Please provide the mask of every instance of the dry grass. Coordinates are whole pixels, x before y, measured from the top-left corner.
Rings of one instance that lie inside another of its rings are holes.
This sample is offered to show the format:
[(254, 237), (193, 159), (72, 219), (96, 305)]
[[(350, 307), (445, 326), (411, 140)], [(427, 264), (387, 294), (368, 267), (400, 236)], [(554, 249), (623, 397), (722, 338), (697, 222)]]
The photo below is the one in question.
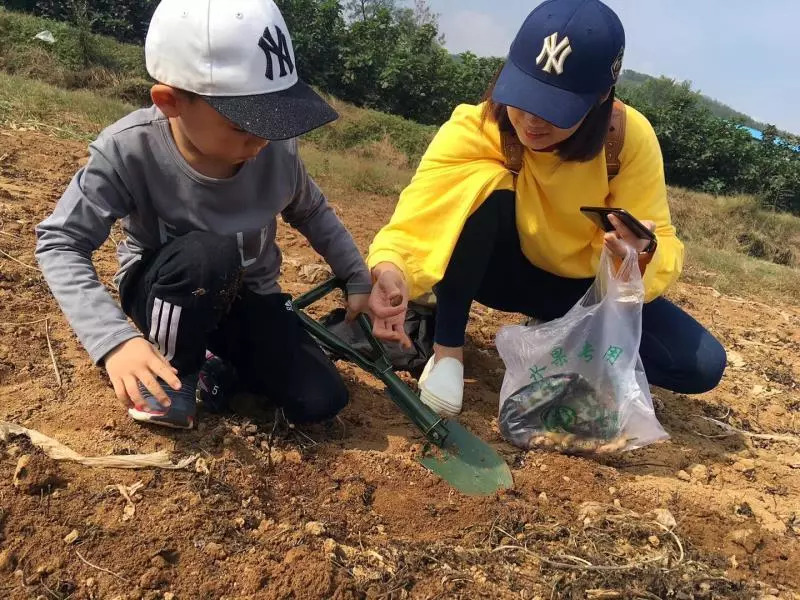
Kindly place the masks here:
[(321, 181), (334, 181), (338, 186), (358, 192), (388, 197), (397, 197), (410, 180), (414, 172), (407, 167), (395, 165), (391, 158), (382, 153), (374, 155), (374, 146), (369, 144), (365, 147), (355, 148), (350, 151), (330, 152), (310, 143), (304, 143), (302, 150), (303, 159), (310, 173)]
[(371, 153), (401, 168), (415, 167), (436, 132), (436, 127), (422, 125), (397, 116), (360, 108), (350, 105), (332, 97), (325, 97), (332, 104), (341, 117), (331, 125), (308, 134), (305, 138), (322, 149), (334, 151), (359, 151), (363, 157)]
[(763, 210), (755, 198), (748, 196), (718, 197), (677, 188), (669, 188), (669, 196), (673, 219), (680, 237), (686, 244), (687, 258), (682, 280), (713, 287), (722, 293), (758, 298), (783, 300), (800, 297), (800, 218), (787, 214)]
[(133, 110), (134, 106), (110, 99), (85, 91), (68, 91), (33, 80), (0, 72), (0, 118), (3, 122), (40, 129), (61, 129), (60, 133), (65, 133), (71, 136), (85, 138), (93, 137), (103, 128)]
[(689, 242), (687, 246), (687, 259), (682, 278), (685, 281), (710, 286), (725, 294), (768, 300), (796, 301), (800, 296), (800, 269), (788, 267), (753, 258), (733, 251), (719, 249), (706, 245)]
[(800, 218), (787, 213), (778, 213), (762, 209), (756, 199), (750, 196), (718, 197), (679, 188), (669, 188), (669, 197), (673, 218), (681, 239), (696, 246), (734, 253), (739, 253), (781, 265), (800, 268)]
[(90, 140), (103, 128), (133, 110), (134, 106), (87, 91), (69, 91), (38, 81), (19, 76), (9, 75), (0, 71), (0, 124), (14, 128), (24, 128), (49, 131), (60, 136)]

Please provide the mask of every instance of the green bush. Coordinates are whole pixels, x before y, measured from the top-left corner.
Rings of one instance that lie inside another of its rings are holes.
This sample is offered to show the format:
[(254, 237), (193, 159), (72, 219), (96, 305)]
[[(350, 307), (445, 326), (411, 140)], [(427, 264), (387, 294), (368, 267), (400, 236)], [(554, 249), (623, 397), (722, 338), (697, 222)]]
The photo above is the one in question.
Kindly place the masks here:
[[(122, 76), (146, 78), (147, 74), (144, 64), (144, 52), (141, 46), (120, 43), (108, 37), (86, 33), (86, 31), (66, 23), (13, 12), (0, 8), (0, 66), (5, 70), (10, 70), (8, 64), (10, 56), (36, 52), (40, 58), (46, 58), (48, 64), (60, 69), (76, 71), (92, 66), (105, 68)], [(35, 34), (45, 29), (50, 30), (57, 41), (53, 44), (34, 39)]]
[[(149, 104), (149, 90), (152, 84), (144, 66), (144, 55), (142, 46), (120, 43), (110, 38), (89, 33), (87, 30), (56, 21), (8, 11), (0, 7), (0, 69), (8, 73), (43, 81), (62, 88), (73, 90), (90, 90), (137, 105)], [(56, 40), (53, 45), (33, 38), (36, 34), (46, 29), (52, 32)]]
[(11, 10), (29, 12), (37, 15), (64, 21), (72, 21), (76, 12), (83, 12), (87, 17), (86, 22), (93, 32), (113, 37), (123, 42), (141, 43), (144, 39), (152, 13), (159, 0), (2, 0), (2, 5)]
[(792, 140), (785, 144), (776, 142), (776, 131), (773, 126), (765, 131), (763, 140), (756, 140), (740, 124), (716, 117), (687, 82), (678, 83), (666, 78), (649, 80), (635, 87), (625, 88), (619, 92), (623, 100), (640, 110), (651, 122), (658, 137), (664, 158), (666, 179), (668, 183), (717, 195), (756, 194), (765, 207), (800, 214), (800, 153), (793, 147), (798, 140)]

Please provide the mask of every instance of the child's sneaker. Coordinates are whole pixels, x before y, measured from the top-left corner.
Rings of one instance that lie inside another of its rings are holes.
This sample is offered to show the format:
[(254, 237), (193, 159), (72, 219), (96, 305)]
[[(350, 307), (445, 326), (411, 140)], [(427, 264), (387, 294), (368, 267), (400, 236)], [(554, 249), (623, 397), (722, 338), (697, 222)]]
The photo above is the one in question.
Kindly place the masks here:
[(227, 412), (230, 408), (229, 400), (236, 392), (238, 380), (234, 367), (220, 358), (207, 352), (206, 361), (200, 371), (197, 389), (197, 399), (202, 405), (203, 409), (213, 413), (220, 413)]
[(140, 384), (140, 389), (142, 396), (147, 404), (147, 408), (143, 410), (132, 407), (128, 409), (129, 416), (136, 421), (145, 422), (177, 429), (191, 429), (194, 425), (196, 417), (196, 391), (198, 379), (198, 374), (182, 376), (180, 390), (175, 390), (162, 381), (159, 382), (172, 403), (169, 407), (162, 407), (155, 398), (145, 387)]

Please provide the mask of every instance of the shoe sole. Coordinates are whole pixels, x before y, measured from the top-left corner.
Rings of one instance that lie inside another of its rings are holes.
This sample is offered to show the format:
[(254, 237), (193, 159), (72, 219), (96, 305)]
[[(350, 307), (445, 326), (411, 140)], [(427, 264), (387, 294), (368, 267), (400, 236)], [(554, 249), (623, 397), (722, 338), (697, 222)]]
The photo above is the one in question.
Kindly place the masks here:
[(451, 418), (457, 417), (461, 413), (462, 407), (454, 407), (450, 404), (443, 401), (436, 396), (427, 392), (425, 389), (420, 386), (420, 400), (435, 412), (441, 416)]
[(418, 381), (419, 396), (421, 401), (439, 415), (448, 418), (455, 418), (462, 412), (463, 404), (455, 407), (450, 403), (444, 401), (433, 394), (429, 393), (424, 387), (425, 382), (430, 374), (433, 366), (432, 358), (426, 365)]
[(184, 422), (182, 423), (167, 419), (165, 415), (156, 414), (150, 413), (133, 408), (128, 408), (128, 414), (134, 421), (156, 425), (179, 430), (188, 430), (194, 428), (194, 418), (189, 416), (188, 423)]

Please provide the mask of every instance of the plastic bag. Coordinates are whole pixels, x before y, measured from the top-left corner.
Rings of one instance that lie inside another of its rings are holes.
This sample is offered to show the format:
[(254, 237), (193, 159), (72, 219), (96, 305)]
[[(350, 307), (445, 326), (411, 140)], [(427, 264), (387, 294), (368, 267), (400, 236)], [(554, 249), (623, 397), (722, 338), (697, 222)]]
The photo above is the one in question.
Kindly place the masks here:
[[(433, 340), (435, 325), (435, 312), (434, 308), (412, 302), (410, 302), (407, 309), (404, 327), (406, 333), (412, 342), (412, 347), (407, 349), (396, 343), (384, 344), (385, 351), (395, 370), (408, 372), (416, 378), (420, 376), (433, 352)], [(351, 347), (357, 350), (371, 360), (377, 359), (372, 346), (357, 322), (349, 322), (345, 320), (346, 313), (345, 309), (337, 308), (320, 320), (323, 325)], [(330, 356), (335, 359), (340, 357)]]
[(562, 318), (535, 326), (506, 326), (499, 331), (495, 345), (507, 368), (501, 390), (499, 422), (501, 432), (508, 441), (522, 448), (549, 447), (571, 452), (601, 453), (635, 449), (668, 437), (655, 416), (649, 388), (639, 354), (644, 290), (636, 253), (632, 248), (617, 270), (610, 252), (604, 248), (596, 280), (584, 297)]
[(52, 44), (56, 42), (56, 41), (51, 31), (45, 30), (38, 33), (33, 38), (39, 40)]

